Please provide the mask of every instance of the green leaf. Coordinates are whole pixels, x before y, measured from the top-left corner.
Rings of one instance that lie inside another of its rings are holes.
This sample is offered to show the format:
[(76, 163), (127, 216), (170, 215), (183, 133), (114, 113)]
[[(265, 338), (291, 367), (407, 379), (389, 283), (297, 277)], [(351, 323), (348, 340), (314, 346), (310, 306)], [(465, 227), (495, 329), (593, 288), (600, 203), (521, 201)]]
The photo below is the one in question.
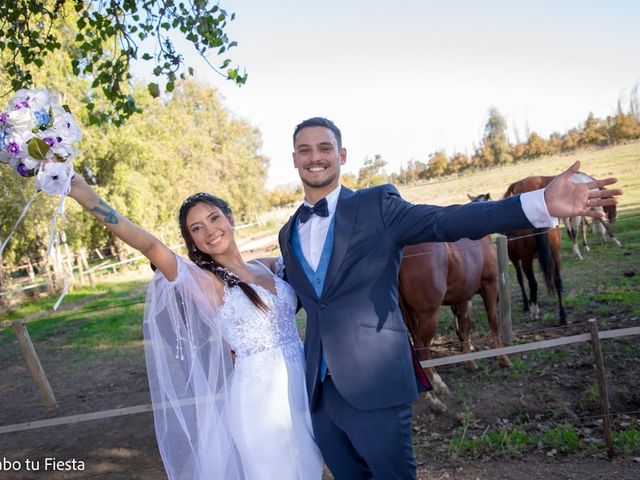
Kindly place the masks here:
[(168, 83), (167, 81), (166, 88), (167, 92), (172, 92), (174, 89), (174, 83), (173, 81), (169, 81)]
[(30, 156), (37, 160), (43, 160), (46, 158), (46, 154), (49, 152), (50, 148), (44, 141), (34, 136), (28, 143), (28, 152)]
[(150, 94), (153, 98), (156, 98), (160, 96), (160, 90), (158, 84), (152, 82), (147, 85), (148, 90)]

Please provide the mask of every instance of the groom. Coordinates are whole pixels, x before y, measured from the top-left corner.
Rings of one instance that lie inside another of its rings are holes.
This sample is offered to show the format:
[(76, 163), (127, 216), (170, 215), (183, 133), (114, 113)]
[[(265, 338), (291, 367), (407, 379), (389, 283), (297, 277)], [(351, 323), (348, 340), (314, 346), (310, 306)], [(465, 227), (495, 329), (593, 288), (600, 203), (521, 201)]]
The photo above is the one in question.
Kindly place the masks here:
[(419, 398), (406, 331), (398, 305), (397, 284), (402, 252), (405, 245), (434, 241), (454, 241), (464, 237), (477, 239), (493, 232), (556, 226), (555, 218), (594, 214), (587, 207), (617, 203), (612, 196), (622, 194), (617, 189), (589, 193), (589, 189), (614, 183), (615, 179), (600, 180), (591, 185), (575, 185), (568, 179), (579, 167), (578, 162), (553, 181), (546, 189), (492, 202), (443, 207), (411, 204), (403, 200), (393, 186), (387, 185), (354, 191), (340, 185), (340, 168), (347, 161), (340, 130), (328, 119), (316, 117), (304, 121), (295, 128), (293, 159), (304, 187), (305, 201), (280, 231), (279, 240), (289, 281), (296, 291), (307, 314), (305, 341), (306, 379), (315, 438), (330, 469), (337, 480), (378, 479), (416, 479), (416, 467), (413, 455), (411, 433), (412, 402)]

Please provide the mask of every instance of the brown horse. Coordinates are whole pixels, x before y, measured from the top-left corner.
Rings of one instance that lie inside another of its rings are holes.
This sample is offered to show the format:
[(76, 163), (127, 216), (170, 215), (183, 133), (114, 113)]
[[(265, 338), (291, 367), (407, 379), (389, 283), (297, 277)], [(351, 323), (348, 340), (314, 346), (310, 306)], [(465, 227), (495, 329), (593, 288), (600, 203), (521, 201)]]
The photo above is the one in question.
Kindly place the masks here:
[[(567, 322), (562, 296), (563, 288), (560, 272), (561, 260), (561, 238), (559, 229), (542, 228), (544, 229), (528, 229), (505, 233), (508, 238), (508, 255), (515, 268), (518, 282), (522, 291), (524, 311), (537, 318), (539, 311), (537, 301), (537, 283), (533, 269), (533, 260), (537, 257), (541, 267), (549, 293), (557, 295), (559, 307), (560, 321), (564, 326)], [(514, 195), (543, 188), (549, 184), (554, 177), (544, 176), (532, 176), (511, 184), (504, 195), (504, 198)], [(525, 289), (523, 279), (523, 271), (527, 278), (529, 286), (529, 298)]]
[[(488, 236), (480, 240), (462, 239), (453, 243), (424, 243), (405, 247), (399, 275), (399, 291), (400, 305), (408, 328), (411, 333), (420, 360), (430, 359), (430, 345), (437, 329), (437, 314), (441, 305), (450, 305), (456, 320), (456, 331), (463, 345), (462, 351), (466, 353), (472, 350), (469, 335), (471, 325), (470, 310), (471, 298), (477, 293), (481, 293), (492, 333), (494, 347), (502, 347), (496, 308), (498, 292), (497, 277), (498, 273), (496, 252)], [(431, 368), (426, 370), (437, 393), (445, 393), (449, 390), (434, 370)], [(426, 398), (434, 410), (445, 411), (446, 407), (437, 399), (433, 393), (429, 392)], [(504, 367), (510, 367), (511, 363), (507, 356), (499, 356), (499, 364)], [(476, 367), (474, 362), (467, 362), (467, 368), (472, 369)]]

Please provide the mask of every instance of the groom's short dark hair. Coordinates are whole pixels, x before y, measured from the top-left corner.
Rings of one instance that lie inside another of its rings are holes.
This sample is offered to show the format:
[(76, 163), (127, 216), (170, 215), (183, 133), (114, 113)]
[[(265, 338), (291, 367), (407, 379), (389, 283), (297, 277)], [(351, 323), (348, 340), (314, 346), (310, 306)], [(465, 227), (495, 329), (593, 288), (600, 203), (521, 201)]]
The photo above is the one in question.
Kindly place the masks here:
[(307, 127), (314, 127), (319, 126), (327, 128), (333, 132), (337, 141), (338, 150), (342, 148), (342, 143), (341, 132), (339, 128), (330, 120), (323, 117), (312, 117), (302, 122), (296, 126), (293, 135), (293, 142), (295, 148), (295, 143), (296, 137), (300, 130)]

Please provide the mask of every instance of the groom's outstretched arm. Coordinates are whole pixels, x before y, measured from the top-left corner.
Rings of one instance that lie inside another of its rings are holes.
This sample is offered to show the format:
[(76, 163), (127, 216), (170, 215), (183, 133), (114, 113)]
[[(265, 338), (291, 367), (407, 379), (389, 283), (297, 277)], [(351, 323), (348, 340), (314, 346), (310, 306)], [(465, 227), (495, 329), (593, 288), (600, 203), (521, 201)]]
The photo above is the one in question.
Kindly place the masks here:
[(395, 187), (389, 185), (382, 188), (380, 201), (383, 218), (388, 233), (398, 244), (405, 245), (427, 242), (452, 242), (462, 238), (479, 239), (490, 233), (511, 231), (533, 227), (522, 208), (520, 196), (514, 196), (501, 201), (471, 203), (443, 207), (434, 205), (412, 204), (402, 199)]

